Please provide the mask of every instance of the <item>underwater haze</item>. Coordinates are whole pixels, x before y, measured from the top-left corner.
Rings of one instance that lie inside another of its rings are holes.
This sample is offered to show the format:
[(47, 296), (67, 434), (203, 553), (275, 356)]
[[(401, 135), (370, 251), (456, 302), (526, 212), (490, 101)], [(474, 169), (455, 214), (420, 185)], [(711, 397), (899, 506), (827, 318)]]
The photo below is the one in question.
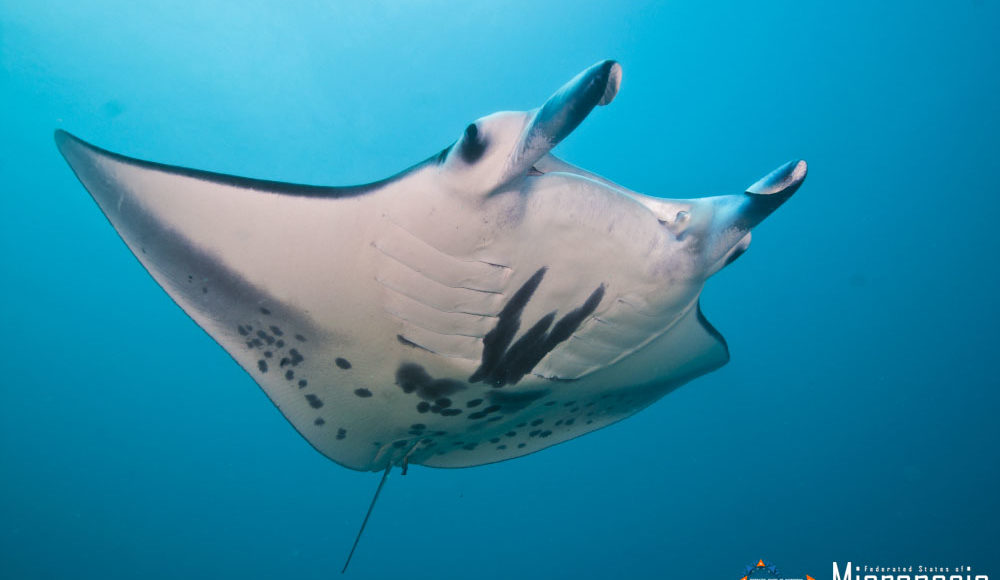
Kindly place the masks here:
[(621, 423), (520, 459), (467, 469), (415, 468), (390, 476), (347, 573), (357, 579), (741, 578), (747, 564), (766, 558), (791, 578), (830, 579), (832, 561), (895, 566), (967, 566), (1000, 579), (1000, 410), (997, 216), (1000, 212), (1000, 5), (992, 0), (941, 2), (372, 2), (0, 0), (0, 184), (3, 304), (0, 313), (0, 579), (324, 579), (338, 575), (380, 476), (342, 468), (311, 449), (242, 369), (163, 292), (133, 257), (59, 154), (51, 136), (59, 128), (110, 150), (143, 159), (255, 178), (324, 185), (363, 184), (392, 174), (448, 146), (470, 121), (495, 111), (532, 109), (579, 71), (606, 57), (621, 62), (624, 77), (616, 101), (595, 111), (554, 152), (564, 159), (637, 191), (665, 197), (735, 194), (791, 158), (808, 160), (810, 174), (797, 194), (756, 229), (748, 253), (708, 281), (701, 304), (707, 318), (726, 337), (733, 359)]

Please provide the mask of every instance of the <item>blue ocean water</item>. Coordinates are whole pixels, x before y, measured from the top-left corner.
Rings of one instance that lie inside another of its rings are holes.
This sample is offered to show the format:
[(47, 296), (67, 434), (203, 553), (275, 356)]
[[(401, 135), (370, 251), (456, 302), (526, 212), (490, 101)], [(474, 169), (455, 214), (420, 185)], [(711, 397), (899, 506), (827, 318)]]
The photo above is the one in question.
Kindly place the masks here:
[(0, 348), (0, 578), (328, 578), (338, 573), (378, 478), (340, 468), (311, 449), (238, 366), (167, 297), (138, 265), (54, 148), (51, 131), (60, 127), (114, 151), (163, 162), (261, 178), (320, 184), (352, 184), (385, 177), (453, 142), (468, 121), (496, 110), (533, 108), (578, 71), (603, 57), (620, 60), (625, 76), (616, 102), (595, 112), (556, 151), (561, 157), (641, 192), (672, 197), (736, 193), (787, 159), (805, 158), (811, 173), (798, 194), (756, 230), (749, 253), (709, 281), (702, 302), (706, 315), (728, 340), (733, 360), (623, 423), (515, 461), (462, 470), (414, 469), (390, 478), (349, 573), (354, 578), (740, 578), (745, 565), (765, 557), (793, 577), (830, 578), (831, 561), (894, 565), (970, 566), (1000, 576), (1000, 391), (997, 376), (997, 237), (1000, 106), (1000, 9), (996, 2), (677, 2), (168, 2), (0, 0), (0, 187), (3, 308)]

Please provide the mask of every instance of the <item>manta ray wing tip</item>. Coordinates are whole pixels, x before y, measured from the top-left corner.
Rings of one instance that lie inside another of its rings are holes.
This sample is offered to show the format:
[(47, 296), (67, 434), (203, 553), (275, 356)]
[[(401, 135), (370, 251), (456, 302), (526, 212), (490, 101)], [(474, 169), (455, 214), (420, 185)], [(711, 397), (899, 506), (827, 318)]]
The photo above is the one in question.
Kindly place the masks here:
[(76, 139), (73, 135), (62, 129), (55, 129), (53, 135), (54, 140), (58, 148), (61, 150), (63, 149), (64, 145)]
[(53, 134), (54, 140), (58, 149), (63, 156), (69, 160), (71, 152), (76, 148), (87, 148), (92, 147), (86, 142), (72, 134), (62, 129), (56, 129)]

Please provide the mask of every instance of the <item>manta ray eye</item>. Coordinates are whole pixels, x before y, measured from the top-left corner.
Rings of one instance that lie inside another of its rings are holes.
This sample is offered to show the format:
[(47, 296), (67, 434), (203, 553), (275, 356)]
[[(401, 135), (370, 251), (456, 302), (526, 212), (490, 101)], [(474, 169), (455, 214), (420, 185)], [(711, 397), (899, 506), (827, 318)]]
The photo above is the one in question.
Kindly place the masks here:
[(477, 124), (473, 123), (467, 126), (462, 141), (460, 152), (463, 159), (466, 163), (473, 163), (481, 157), (485, 150), (487, 144), (484, 136), (480, 134)]

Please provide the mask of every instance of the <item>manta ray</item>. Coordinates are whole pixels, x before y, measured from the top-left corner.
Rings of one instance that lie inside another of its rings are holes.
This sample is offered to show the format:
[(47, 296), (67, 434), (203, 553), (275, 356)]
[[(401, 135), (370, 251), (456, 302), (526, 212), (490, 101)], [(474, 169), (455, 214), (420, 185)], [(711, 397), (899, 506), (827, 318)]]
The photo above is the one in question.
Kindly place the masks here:
[(724, 338), (703, 316), (698, 299), (707, 279), (747, 250), (753, 228), (796, 192), (806, 175), (805, 161), (787, 162), (739, 194), (675, 200), (643, 195), (556, 158), (550, 151), (573, 131), (595, 107), (611, 103), (620, 88), (621, 66), (609, 59), (592, 65), (565, 84), (538, 108), (523, 112), (498, 112), (469, 123), (454, 143), (413, 167), (381, 181), (350, 187), (303, 185), (233, 176), (139, 160), (102, 149), (60, 130), (54, 136), (60, 152), (133, 254), (171, 298), (245, 369), (298, 432), (323, 455), (352, 470), (384, 472), (378, 490), (393, 466), (470, 467), (522, 457), (602, 428), (629, 417), (690, 380), (723, 366), (730, 357)]

